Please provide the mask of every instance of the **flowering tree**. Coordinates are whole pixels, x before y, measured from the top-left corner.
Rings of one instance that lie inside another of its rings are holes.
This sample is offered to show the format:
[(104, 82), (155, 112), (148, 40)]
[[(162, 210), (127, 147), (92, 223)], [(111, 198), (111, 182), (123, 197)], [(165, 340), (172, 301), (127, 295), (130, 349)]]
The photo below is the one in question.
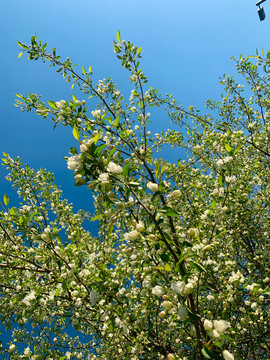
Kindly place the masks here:
[[(270, 119), (269, 78), (270, 52), (266, 58), (258, 55), (235, 61), (238, 72), (243, 76), (248, 89), (246, 99), (244, 87), (229, 76), (221, 81), (226, 93), (219, 102), (207, 101), (207, 107), (214, 115), (202, 114), (192, 106), (186, 110), (169, 95), (162, 97), (157, 90), (147, 86), (147, 79), (140, 67), (141, 49), (121, 39), (118, 31), (114, 50), (123, 67), (129, 71), (133, 89), (127, 105), (112, 78), (93, 84), (91, 67), (87, 72), (82, 66), (82, 74), (75, 72), (71, 59), (62, 60), (53, 48), (51, 55), (35, 35), (31, 40), (31, 45), (19, 44), (31, 60), (49, 61), (66, 80), (79, 87), (83, 99), (49, 101), (47, 106), (35, 93), (25, 97), (18, 94), (17, 107), (52, 119), (55, 125), (70, 126), (79, 148), (71, 147), (67, 167), (74, 172), (75, 185), (86, 185), (92, 193), (96, 210), (93, 217), (82, 211), (75, 213), (54, 183), (53, 174), (43, 170), (35, 171), (5, 153), (3, 161), (10, 171), (8, 178), (17, 190), (22, 200), (20, 207), (9, 207), (9, 198), (5, 194), (0, 217), (1, 322), (12, 331), (12, 341), (1, 346), (2, 357), (10, 359), (183, 359), (269, 359), (269, 279)], [(149, 131), (150, 115), (148, 107), (164, 107), (176, 129), (153, 135)], [(162, 150), (170, 145), (182, 156), (175, 164), (161, 158)], [(100, 230), (97, 238), (83, 228), (83, 221), (97, 221)], [(91, 97), (97, 100), (91, 109)], [(20, 343), (29, 344), (22, 350)]]

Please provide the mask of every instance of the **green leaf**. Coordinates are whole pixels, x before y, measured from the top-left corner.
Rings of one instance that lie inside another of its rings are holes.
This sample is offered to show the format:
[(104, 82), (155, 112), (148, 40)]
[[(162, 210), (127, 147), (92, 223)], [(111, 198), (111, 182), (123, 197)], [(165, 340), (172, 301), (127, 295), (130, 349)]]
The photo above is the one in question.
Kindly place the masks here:
[(164, 269), (166, 269), (164, 270), (168, 272), (172, 271), (172, 270), (171, 266), (167, 263), (166, 262)]
[(82, 70), (85, 75), (86, 75), (86, 72), (84, 66), (82, 66)]
[(58, 288), (55, 292), (55, 293), (56, 298), (59, 294), (61, 290), (61, 288)]
[(24, 44), (19, 41), (17, 41), (17, 42), (20, 47), (25, 49), (28, 50), (28, 46)]
[(19, 59), (23, 54), (23, 52), (20, 52), (18, 56)]
[(75, 95), (73, 94), (72, 93), (72, 98), (75, 103), (76, 103), (77, 99)]
[(99, 135), (100, 137), (99, 133), (95, 135), (93, 139), (93, 143), (96, 144), (97, 144), (97, 143), (99, 139)]
[(103, 214), (99, 214), (101, 215), (98, 215), (92, 218), (90, 221), (95, 221), (103, 217)]
[(225, 143), (225, 149), (229, 152), (227, 153), (231, 152), (232, 148), (231, 147), (228, 143)]
[(118, 42), (121, 42), (120, 32), (119, 29), (116, 35), (116, 39), (117, 37)]
[(196, 314), (192, 312), (188, 309), (187, 308), (189, 318), (192, 320), (196, 321), (200, 320), (200, 316), (199, 316)]
[(169, 216), (179, 216), (179, 213), (170, 207), (166, 206), (164, 206), (161, 211), (166, 215)]
[(204, 267), (200, 264), (197, 262), (193, 260), (191, 261), (189, 261), (189, 263), (193, 268), (202, 273), (203, 272), (207, 273), (206, 272), (206, 271)]
[(218, 182), (220, 186), (223, 186), (224, 185), (225, 177), (224, 175), (221, 175), (219, 178)]
[(215, 209), (216, 207), (216, 202), (214, 199), (211, 204), (212, 209)]
[(5, 205), (8, 206), (9, 202), (9, 198), (7, 194), (5, 192), (3, 199)]
[(139, 48), (137, 53), (138, 53), (139, 56), (142, 50), (142, 47)]
[(164, 253), (160, 255), (160, 259), (161, 258), (163, 262), (168, 263), (169, 259), (169, 256), (165, 253)]
[(120, 121), (120, 117), (118, 115), (114, 120), (116, 127), (118, 127)]
[(49, 106), (53, 109), (57, 109), (56, 110), (58, 109), (54, 101), (48, 101)]
[(73, 135), (76, 140), (79, 141), (79, 132), (77, 127), (75, 125), (73, 128)]
[(205, 349), (205, 346), (202, 350), (202, 354), (208, 359), (212, 359), (211, 358), (207, 353)]
[(207, 358), (218, 360), (224, 360), (224, 358), (217, 354), (218, 353), (213, 352), (206, 347), (204, 346), (203, 350), (205, 351), (203, 352), (209, 356)]
[(10, 214), (13, 216), (18, 216), (18, 214), (16, 208), (12, 207), (10, 210)]

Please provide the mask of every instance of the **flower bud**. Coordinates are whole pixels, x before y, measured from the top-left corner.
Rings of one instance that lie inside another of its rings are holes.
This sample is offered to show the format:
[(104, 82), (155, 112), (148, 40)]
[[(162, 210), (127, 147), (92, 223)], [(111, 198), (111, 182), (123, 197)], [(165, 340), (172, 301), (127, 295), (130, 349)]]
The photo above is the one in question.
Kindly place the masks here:
[(199, 230), (195, 228), (190, 228), (187, 233), (190, 238), (197, 238), (199, 235)]
[(158, 190), (158, 184), (152, 182), (148, 182), (147, 184), (147, 188), (151, 191), (153, 192), (157, 192)]

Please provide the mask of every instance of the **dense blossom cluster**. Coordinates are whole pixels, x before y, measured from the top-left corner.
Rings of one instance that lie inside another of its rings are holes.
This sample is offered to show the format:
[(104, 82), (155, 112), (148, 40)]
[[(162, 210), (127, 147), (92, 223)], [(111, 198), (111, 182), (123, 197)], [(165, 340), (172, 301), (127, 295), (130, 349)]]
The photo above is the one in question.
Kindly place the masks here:
[[(3, 357), (9, 359), (79, 359), (96, 360), (122, 359), (181, 360), (214, 359), (227, 360), (246, 359), (267, 360), (269, 352), (269, 252), (270, 146), (269, 59), (257, 56), (236, 61), (237, 71), (243, 75), (253, 95), (248, 100), (232, 76), (222, 80), (227, 95), (219, 102), (207, 101), (208, 108), (214, 111), (215, 118), (201, 114), (192, 107), (185, 111), (170, 95), (163, 98), (151, 87), (145, 90), (147, 79), (139, 67), (141, 48), (120, 39), (119, 32), (113, 46), (115, 53), (129, 73), (133, 89), (128, 104), (124, 106), (124, 98), (111, 79), (104, 79), (95, 86), (91, 78), (92, 70), (75, 73), (70, 58), (62, 63), (57, 55), (46, 53), (46, 47), (33, 37), (31, 46), (21, 45), (32, 59), (42, 58), (53, 63), (68, 81), (78, 85), (85, 95), (96, 98), (99, 102), (94, 110), (73, 95), (72, 100), (50, 101), (47, 107), (36, 95), (20, 96), (16, 103), (24, 110), (36, 110), (39, 115), (52, 118), (55, 124), (70, 125), (79, 149), (71, 148), (66, 167), (74, 172), (75, 185), (86, 185), (92, 193), (96, 210), (93, 219), (99, 222), (99, 236), (93, 237), (82, 225), (92, 217), (81, 211), (76, 214), (53, 183), (53, 176), (43, 169), (36, 172), (5, 154), (3, 162), (11, 171), (7, 179), (13, 183), (22, 199), (21, 206), (9, 208), (8, 196), (4, 197), (4, 208), (0, 215), (0, 234), (1, 320), (8, 328), (12, 326), (12, 340), (0, 348)], [(148, 128), (150, 120), (148, 106), (164, 106), (177, 131), (172, 130), (152, 136)], [(183, 156), (175, 163), (161, 158), (162, 150), (168, 144), (181, 150)], [(21, 350), (19, 343), (30, 345)]]

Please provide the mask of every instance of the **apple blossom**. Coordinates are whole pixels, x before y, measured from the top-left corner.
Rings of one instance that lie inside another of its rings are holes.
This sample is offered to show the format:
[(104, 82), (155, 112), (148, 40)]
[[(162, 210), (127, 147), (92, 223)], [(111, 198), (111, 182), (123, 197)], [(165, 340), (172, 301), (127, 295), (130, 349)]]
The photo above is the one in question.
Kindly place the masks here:
[(153, 192), (157, 192), (159, 188), (158, 184), (152, 182), (148, 182), (147, 184), (147, 188), (151, 191)]
[(164, 290), (161, 286), (157, 285), (153, 288), (152, 289), (152, 293), (157, 296), (158, 296), (158, 297), (163, 295), (164, 294)]
[(115, 162), (110, 162), (107, 167), (107, 171), (115, 174), (121, 174), (123, 170), (121, 166), (114, 163)]
[(186, 287), (184, 282), (180, 281), (176, 282), (173, 282), (171, 285), (173, 292), (182, 296), (186, 295), (185, 294), (185, 291)]
[(233, 354), (231, 354), (228, 350), (224, 350), (222, 353), (223, 356), (225, 360), (234, 360), (234, 358)]

